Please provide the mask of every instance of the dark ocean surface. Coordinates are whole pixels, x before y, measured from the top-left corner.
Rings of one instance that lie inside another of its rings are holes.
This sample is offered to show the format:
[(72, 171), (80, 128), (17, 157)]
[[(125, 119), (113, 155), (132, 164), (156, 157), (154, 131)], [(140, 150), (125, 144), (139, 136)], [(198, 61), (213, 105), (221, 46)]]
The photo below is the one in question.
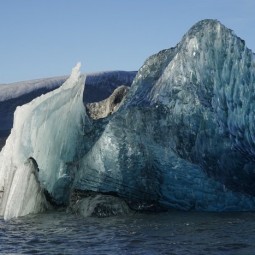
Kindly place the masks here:
[(102, 254), (119, 254), (123, 255), (136, 254), (175, 254), (182, 255), (217, 254), (242, 255), (255, 254), (255, 213), (212, 213), (182, 212), (175, 211), (171, 212), (154, 214), (138, 214), (105, 218), (97, 218), (93, 217), (83, 218), (79, 216), (60, 212), (48, 213), (23, 217), (6, 222), (0, 219), (0, 254), (93, 254), (97, 255)]

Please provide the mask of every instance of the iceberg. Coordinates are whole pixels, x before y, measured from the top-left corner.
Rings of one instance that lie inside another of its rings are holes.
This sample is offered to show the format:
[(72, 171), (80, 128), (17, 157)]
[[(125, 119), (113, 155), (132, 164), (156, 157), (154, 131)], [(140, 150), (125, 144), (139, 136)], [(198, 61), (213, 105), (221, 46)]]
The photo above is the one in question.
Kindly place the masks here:
[(255, 177), (254, 173), (255, 163), (254, 109), (255, 81), (254, 54), (246, 46), (244, 41), (238, 37), (229, 29), (216, 20), (203, 20), (194, 25), (184, 36), (180, 43), (174, 48), (164, 50), (148, 58), (140, 69), (127, 95), (116, 114), (110, 119), (101, 135), (92, 148), (82, 159), (75, 183), (75, 188), (103, 192), (113, 192), (127, 199), (145, 201), (156, 203), (167, 208), (176, 208), (186, 210), (220, 211), (243, 210), (255, 210)]
[[(153, 210), (175, 208), (183, 210), (217, 211), (255, 211), (255, 205), (255, 123), (254, 118), (255, 100), (255, 75), (254, 54), (246, 47), (245, 42), (216, 20), (203, 20), (194, 25), (185, 35), (176, 47), (164, 50), (148, 58), (138, 72), (127, 94), (126, 88), (117, 89), (112, 96), (101, 102), (87, 105), (88, 116), (83, 103), (84, 76), (79, 73), (79, 65), (75, 67), (69, 79), (59, 88), (28, 103), (15, 111), (14, 125), (6, 144), (0, 154), (0, 212), (6, 219), (44, 210), (49, 207), (47, 199), (57, 205), (71, 206), (73, 210), (85, 216), (98, 214), (98, 209), (105, 216), (125, 213), (129, 211), (127, 206), (133, 209), (149, 209)], [(79, 201), (70, 201), (75, 192), (83, 194), (93, 192), (96, 196), (86, 197)]]
[[(62, 186), (70, 188), (74, 173), (71, 173), (67, 163), (78, 161), (84, 142), (84, 131), (86, 115), (85, 109), (83, 103), (83, 93), (85, 76), (80, 74), (80, 63), (73, 69), (71, 75), (60, 88), (39, 97), (27, 104), (17, 108), (14, 115), (14, 124), (5, 146), (0, 153), (0, 188), (1, 192), (0, 209), (0, 215), (7, 219), (13, 216), (18, 216), (43, 210), (44, 204), (41, 200), (43, 200), (42, 189), (46, 190), (58, 202), (65, 203), (64, 198), (59, 198), (59, 193), (55, 190), (61, 190)], [(27, 161), (32, 158), (37, 167), (39, 168), (38, 177), (35, 177), (33, 166)], [(18, 210), (16, 207), (17, 200), (19, 200)], [(67, 189), (64, 194), (68, 193)]]

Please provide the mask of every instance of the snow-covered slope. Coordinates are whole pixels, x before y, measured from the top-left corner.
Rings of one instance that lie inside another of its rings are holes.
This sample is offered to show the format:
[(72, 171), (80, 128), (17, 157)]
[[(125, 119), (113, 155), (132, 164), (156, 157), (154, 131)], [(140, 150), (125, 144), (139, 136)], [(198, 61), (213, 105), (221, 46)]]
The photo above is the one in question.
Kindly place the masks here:
[[(105, 91), (103, 95), (98, 91), (93, 92), (97, 95), (92, 95), (86, 92), (85, 96), (84, 101), (89, 102), (94, 102), (93, 98), (98, 98), (96, 101), (102, 100), (109, 96), (114, 89), (119, 86), (122, 85), (130, 86), (137, 72), (135, 71), (127, 72), (129, 71), (110, 71), (106, 72), (90, 73), (86, 74), (86, 88), (91, 86), (95, 89), (100, 89)], [(25, 81), (7, 84), (0, 84), (0, 102), (6, 101), (12, 99), (17, 98), (30, 93), (35, 92), (39, 90), (44, 90), (45, 93), (54, 89), (55, 89), (64, 83), (68, 76), (60, 76), (62, 77), (57, 77)], [(37, 96), (43, 93), (42, 92), (38, 92)]]
[(26, 81), (19, 82), (7, 84), (0, 84), (0, 102), (6, 101), (12, 99), (17, 98), (30, 93), (41, 89), (48, 90), (52, 90), (58, 87), (63, 84), (66, 79), (69, 77), (65, 76), (62, 76), (64, 77), (57, 77), (51, 78), (41, 79)]

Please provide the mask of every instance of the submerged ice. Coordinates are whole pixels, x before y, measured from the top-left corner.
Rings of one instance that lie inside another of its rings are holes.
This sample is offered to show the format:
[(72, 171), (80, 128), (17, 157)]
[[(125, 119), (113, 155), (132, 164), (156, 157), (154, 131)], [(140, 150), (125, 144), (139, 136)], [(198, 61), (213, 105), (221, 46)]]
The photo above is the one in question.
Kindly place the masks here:
[(43, 210), (49, 206), (43, 194), (49, 195), (51, 201), (58, 205), (68, 205), (74, 191), (107, 193), (125, 199), (125, 204), (118, 199), (98, 196), (84, 198), (72, 208), (84, 215), (92, 215), (95, 208), (103, 208), (110, 214), (115, 214), (114, 208), (120, 213), (129, 211), (127, 205), (133, 208), (175, 208), (187, 210), (222, 211), (234, 211), (255, 210), (255, 151), (254, 118), (255, 74), (254, 55), (234, 33), (215, 20), (203, 20), (192, 27), (177, 46), (160, 52), (148, 58), (139, 71), (127, 95), (120, 97), (115, 95), (100, 103), (88, 106), (90, 116), (95, 115), (94, 121), (88, 117), (82, 101), (84, 78), (79, 72), (79, 66), (75, 67), (69, 79), (58, 89), (40, 97), (16, 110), (13, 129), (0, 156), (0, 185), (1, 191), (0, 214), (7, 218), (13, 217)]

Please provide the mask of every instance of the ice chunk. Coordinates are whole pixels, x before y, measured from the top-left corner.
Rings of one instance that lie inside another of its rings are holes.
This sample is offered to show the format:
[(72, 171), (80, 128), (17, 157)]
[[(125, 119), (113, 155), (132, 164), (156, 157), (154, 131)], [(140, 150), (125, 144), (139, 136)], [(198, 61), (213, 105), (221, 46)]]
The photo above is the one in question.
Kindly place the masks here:
[(47, 207), (47, 203), (44, 196), (43, 191), (38, 180), (37, 173), (37, 167), (35, 163), (34, 163), (32, 159), (28, 159), (24, 164), (18, 167), (14, 174), (12, 184), (8, 198), (4, 214), (4, 219), (7, 220), (14, 217), (27, 215), (32, 212), (36, 213), (44, 211)]
[[(61, 87), (45, 95), (40, 96), (31, 102), (16, 109), (14, 116), (14, 126), (4, 148), (0, 154), (0, 189), (2, 192), (2, 197), (0, 201), (0, 215), (4, 215), (8, 209), (8, 215), (15, 216), (21, 215), (19, 211), (12, 213), (11, 210), (16, 210), (13, 204), (16, 199), (16, 193), (26, 193), (25, 198), (34, 192), (32, 189), (22, 190), (27, 186), (23, 184), (28, 182), (22, 178), (30, 178), (31, 174), (25, 172), (29, 172), (29, 168), (24, 163), (28, 158), (33, 157), (36, 161), (40, 170), (39, 175), (39, 179), (42, 186), (47, 189), (50, 193), (54, 193), (53, 188), (58, 179), (65, 175), (68, 169), (64, 166), (68, 163), (78, 159), (78, 154), (82, 148), (80, 146), (83, 142), (83, 131), (86, 115), (83, 103), (83, 94), (85, 78), (80, 72), (80, 63), (73, 70), (71, 75)], [(22, 211), (22, 215), (36, 211), (34, 207), (29, 208), (29, 204), (27, 204), (27, 208)]]

